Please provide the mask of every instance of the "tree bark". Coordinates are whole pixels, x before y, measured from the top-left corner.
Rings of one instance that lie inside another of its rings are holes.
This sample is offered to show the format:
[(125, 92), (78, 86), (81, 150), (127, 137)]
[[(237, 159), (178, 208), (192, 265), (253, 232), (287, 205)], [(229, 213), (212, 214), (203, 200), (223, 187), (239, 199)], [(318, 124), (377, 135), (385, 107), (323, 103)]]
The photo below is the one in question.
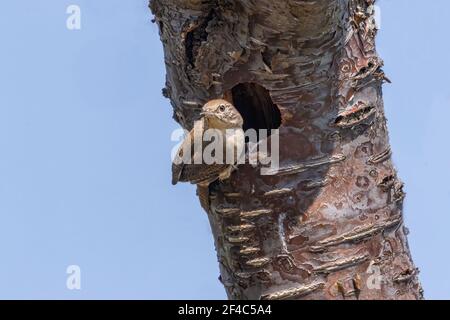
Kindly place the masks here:
[(382, 98), (382, 82), (387, 80), (382, 70), (383, 63), (375, 51), (376, 25), (374, 21), (374, 0), (208, 0), (152, 0), (150, 6), (159, 25), (167, 70), (167, 84), (163, 92), (172, 102), (175, 120), (188, 130), (198, 118), (202, 104), (213, 98), (228, 97), (247, 110), (247, 127), (277, 127), (276, 121), (255, 120), (263, 111), (256, 102), (269, 98), (280, 111), (280, 173), (273, 176), (261, 176), (258, 169), (242, 164), (227, 182), (210, 185), (210, 207), (208, 212), (221, 270), (221, 280), (230, 299), (422, 299), (422, 292), (407, 244), (407, 230), (403, 225), (402, 206), (405, 194), (392, 162)]

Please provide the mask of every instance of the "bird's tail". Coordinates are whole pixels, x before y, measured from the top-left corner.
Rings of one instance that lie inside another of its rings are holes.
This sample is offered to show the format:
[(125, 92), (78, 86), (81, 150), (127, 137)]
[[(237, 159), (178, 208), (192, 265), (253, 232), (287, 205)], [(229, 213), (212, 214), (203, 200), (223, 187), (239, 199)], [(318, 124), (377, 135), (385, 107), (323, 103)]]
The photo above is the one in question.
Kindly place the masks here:
[(199, 198), (201, 206), (208, 214), (210, 210), (209, 191), (209, 186), (207, 185), (197, 184), (197, 194)]

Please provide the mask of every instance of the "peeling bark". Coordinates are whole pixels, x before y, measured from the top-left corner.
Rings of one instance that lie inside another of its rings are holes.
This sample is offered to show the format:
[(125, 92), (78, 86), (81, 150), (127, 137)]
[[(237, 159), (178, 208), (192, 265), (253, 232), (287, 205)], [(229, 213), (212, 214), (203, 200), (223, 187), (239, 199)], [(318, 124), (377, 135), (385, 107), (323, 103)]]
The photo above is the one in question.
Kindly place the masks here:
[[(402, 219), (403, 185), (398, 178), (392, 162), (382, 98), (382, 82), (387, 80), (382, 70), (383, 63), (375, 51), (376, 26), (373, 18), (374, 0), (288, 0), (280, 1), (258, 0), (152, 0), (150, 5), (160, 29), (161, 39), (164, 45), (167, 83), (164, 93), (171, 100), (175, 120), (185, 128), (191, 129), (204, 103), (213, 98), (241, 99), (236, 93), (239, 86), (265, 88), (269, 94), (263, 100), (261, 90), (250, 90), (260, 103), (248, 102), (257, 114), (246, 118), (251, 127), (263, 126), (276, 127), (276, 114), (269, 114), (266, 107), (272, 104), (279, 108), (281, 117), (280, 136), (280, 172), (273, 176), (261, 176), (258, 169), (242, 164), (227, 182), (210, 185), (210, 207), (208, 212), (221, 270), (221, 280), (230, 299), (421, 299), (422, 292), (410, 254)], [(382, 280), (380, 287), (369, 285), (375, 280)], [(262, 120), (254, 121), (260, 115)]]

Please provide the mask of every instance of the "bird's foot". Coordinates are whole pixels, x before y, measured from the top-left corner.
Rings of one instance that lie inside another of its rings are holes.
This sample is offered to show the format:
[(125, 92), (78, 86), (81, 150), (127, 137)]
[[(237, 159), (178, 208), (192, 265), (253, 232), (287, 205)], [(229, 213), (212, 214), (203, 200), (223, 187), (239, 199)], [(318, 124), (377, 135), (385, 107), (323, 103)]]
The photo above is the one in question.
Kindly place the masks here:
[(230, 166), (219, 174), (219, 179), (221, 182), (230, 178), (231, 174), (237, 167), (233, 165), (230, 165)]

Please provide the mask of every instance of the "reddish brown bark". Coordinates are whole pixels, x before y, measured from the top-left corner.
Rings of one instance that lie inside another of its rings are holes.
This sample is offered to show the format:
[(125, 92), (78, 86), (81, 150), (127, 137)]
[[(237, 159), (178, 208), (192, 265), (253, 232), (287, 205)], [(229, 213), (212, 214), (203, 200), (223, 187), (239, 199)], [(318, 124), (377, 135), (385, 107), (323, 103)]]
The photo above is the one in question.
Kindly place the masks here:
[[(209, 99), (225, 96), (241, 102), (240, 112), (248, 112), (247, 123), (249, 127), (275, 127), (277, 121), (267, 120), (267, 107), (273, 102), (281, 111), (280, 144), (281, 172), (273, 176), (261, 176), (258, 168), (242, 165), (228, 182), (211, 185), (209, 217), (221, 268), (221, 279), (231, 299), (420, 299), (422, 292), (408, 248), (402, 214), (403, 190), (392, 163), (382, 99), (382, 83), (385, 78), (375, 47), (376, 28), (373, 19), (373, 0), (270, 1), (266, 0), (152, 0), (151, 4), (164, 46), (167, 71), (167, 86), (164, 91), (174, 107), (174, 117), (183, 127), (190, 129), (199, 115), (201, 105)], [(255, 121), (262, 112), (266, 115), (259, 120)], [(243, 91), (242, 87), (259, 89)]]

